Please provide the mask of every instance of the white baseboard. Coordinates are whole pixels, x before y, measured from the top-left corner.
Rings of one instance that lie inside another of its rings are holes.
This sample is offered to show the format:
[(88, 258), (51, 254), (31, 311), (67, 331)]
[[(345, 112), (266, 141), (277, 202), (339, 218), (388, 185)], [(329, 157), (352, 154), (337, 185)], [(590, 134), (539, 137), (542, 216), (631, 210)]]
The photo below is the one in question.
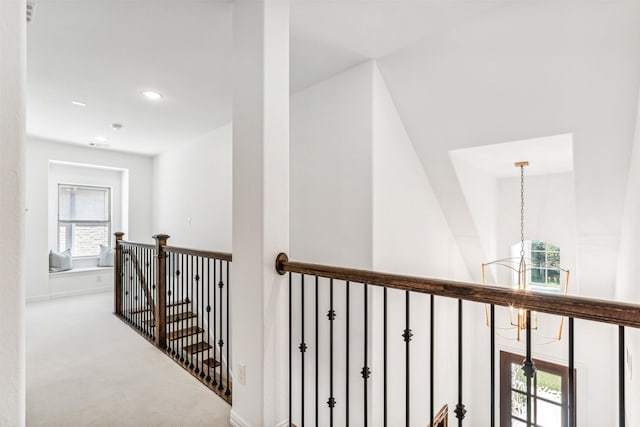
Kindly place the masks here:
[(27, 303), (47, 301), (49, 300), (68, 297), (100, 293), (109, 292), (113, 290), (112, 284), (108, 286), (93, 288), (79, 290), (77, 291), (64, 292), (41, 296), (27, 297), (26, 300)]
[[(235, 413), (233, 409), (232, 408), (230, 415), (230, 423), (232, 427), (251, 427), (248, 423)], [(277, 426), (274, 427), (289, 427), (289, 425), (288, 420), (285, 420), (275, 425)]]
[(230, 413), (230, 423), (232, 427), (252, 427), (243, 419), (232, 409)]

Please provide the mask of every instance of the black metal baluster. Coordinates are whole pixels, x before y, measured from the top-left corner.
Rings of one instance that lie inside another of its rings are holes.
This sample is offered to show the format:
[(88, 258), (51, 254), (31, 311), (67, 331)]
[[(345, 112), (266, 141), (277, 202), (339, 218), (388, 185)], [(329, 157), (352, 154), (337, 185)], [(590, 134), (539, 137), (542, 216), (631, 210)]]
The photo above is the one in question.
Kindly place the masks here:
[(330, 343), (329, 347), (330, 355), (330, 396), (327, 403), (329, 407), (330, 411), (330, 427), (333, 427), (334, 416), (333, 411), (336, 403), (333, 392), (334, 391), (333, 384), (334, 386), (333, 369), (334, 360), (333, 355), (334, 350), (333, 339), (334, 331), (333, 322), (336, 316), (333, 306), (333, 279), (330, 279), (330, 309), (328, 313), (329, 322), (330, 326)]
[[(143, 251), (145, 258), (145, 270), (146, 274), (149, 279), (148, 282), (151, 287), (151, 295), (153, 296), (155, 292), (156, 286), (153, 275), (150, 268), (151, 261), (150, 257), (151, 253), (150, 250), (145, 248)], [(155, 335), (151, 328), (150, 321), (149, 317), (145, 323), (145, 327), (146, 333), (149, 338), (154, 339)], [(158, 300), (157, 298), (154, 298), (154, 302)]]
[(230, 395), (231, 391), (229, 387), (230, 375), (230, 360), (229, 356), (230, 348), (230, 340), (229, 329), (230, 321), (229, 323), (230, 307), (229, 303), (230, 291), (229, 261), (226, 261), (226, 274), (227, 278), (226, 285), (226, 303), (227, 307), (226, 314), (226, 337), (227, 343), (226, 350), (227, 354), (226, 361), (227, 377), (225, 395)]
[(388, 416), (387, 407), (387, 290), (386, 286), (383, 290), (383, 426), (387, 427), (387, 420)]
[[(289, 359), (289, 426), (293, 426), (292, 419), (292, 277), (293, 273), (289, 273), (289, 355), (288, 353)], [(214, 373), (214, 379), (215, 377), (215, 371)], [(215, 260), (214, 265), (215, 267)], [(214, 297), (215, 299), (215, 292)], [(215, 314), (214, 317), (215, 320)]]
[(568, 404), (568, 427), (575, 427), (575, 395), (574, 372), (574, 318), (570, 317), (568, 324), (569, 333), (568, 340)]
[(462, 427), (464, 418), (466, 413), (465, 405), (462, 403), (463, 395), (463, 323), (463, 302), (459, 298), (458, 303), (458, 402), (456, 406), (455, 413), (458, 420), (458, 426)]
[(430, 426), (434, 426), (434, 384), (435, 380), (434, 376), (435, 370), (434, 372), (435, 359), (434, 357), (435, 351), (435, 302), (434, 295), (430, 295), (430, 377), (430, 393), (429, 391), (430, 399)]
[(203, 349), (200, 344), (204, 344), (204, 334), (206, 331), (204, 321), (200, 322), (201, 316), (204, 312), (203, 284), (204, 280), (202, 273), (202, 257), (199, 256), (195, 257), (196, 273), (196, 284), (197, 306), (198, 310), (194, 311), (196, 327), (200, 326), (203, 331), (202, 336), (198, 335), (199, 337), (196, 341), (197, 349), (195, 367), (195, 372), (200, 378), (204, 377), (204, 357)]
[[(185, 327), (184, 312), (187, 298), (185, 296), (185, 286), (184, 279), (185, 275), (184, 268), (184, 254), (180, 254), (180, 268), (178, 272), (180, 276), (181, 296), (182, 303), (180, 309), (182, 314), (180, 318), (180, 330), (176, 331), (176, 336), (178, 336)], [(176, 339), (176, 344), (178, 347), (180, 355), (180, 362), (185, 363), (184, 351), (183, 350), (182, 339)]]
[(319, 331), (319, 326), (318, 287), (318, 276), (315, 276), (315, 427), (319, 426), (319, 361), (319, 354), (318, 347), (319, 337), (318, 339)]
[(346, 350), (345, 373), (345, 407), (346, 427), (350, 426), (349, 425), (349, 411), (350, 413), (349, 404), (349, 383), (349, 363), (350, 355), (349, 357), (350, 349), (349, 341), (350, 321), (350, 284), (348, 280), (345, 285), (345, 291), (346, 303), (345, 307), (346, 311), (345, 325), (346, 329), (345, 337), (346, 339), (345, 346)]
[(368, 425), (368, 379), (371, 374), (370, 368), (368, 366), (368, 285), (364, 284), (364, 331), (364, 364), (363, 368), (361, 372), (363, 379), (364, 395), (364, 409), (363, 407), (364, 415), (364, 426), (367, 427)]
[[(197, 307), (196, 296), (196, 286), (194, 272), (194, 256), (188, 255), (188, 261), (190, 261), (190, 270), (187, 279), (190, 283), (191, 292), (190, 299), (191, 307), (191, 311), (195, 312)], [(193, 354), (194, 345), (196, 345), (196, 340), (197, 334), (193, 333), (198, 330), (197, 322), (197, 318), (195, 321), (195, 326), (193, 326), (193, 320), (189, 322), (190, 326), (195, 328), (195, 330), (189, 332), (189, 336), (187, 342), (190, 344), (189, 351), (187, 354), (189, 359), (189, 368), (193, 371), (195, 366), (193, 360), (197, 353)], [(196, 361), (197, 364), (197, 358)]]
[(626, 406), (625, 398), (626, 400), (625, 385), (625, 369), (624, 365), (625, 361), (625, 332), (623, 326), (619, 326), (619, 347), (618, 351), (619, 353), (618, 357), (619, 371), (619, 427), (626, 427), (626, 411), (625, 404)]
[(532, 382), (535, 372), (535, 368), (532, 361), (531, 352), (531, 314), (530, 310), (526, 310), (526, 358), (523, 364), (523, 372), (528, 381), (526, 385), (527, 391), (526, 397), (527, 405), (527, 427), (532, 426), (532, 409), (531, 405), (532, 397)]
[(219, 289), (219, 304), (220, 312), (219, 323), (220, 331), (219, 350), (220, 354), (219, 379), (218, 390), (223, 390), (222, 368), (223, 356), (223, 348), (224, 344), (223, 335), (223, 296), (222, 296), (224, 284), (223, 279), (223, 275), (222, 260), (219, 261), (220, 275), (220, 281), (218, 285)]
[(406, 427), (410, 427), (410, 345), (411, 337), (413, 336), (410, 327), (410, 295), (409, 291), (405, 291), (405, 329), (403, 335), (405, 343), (405, 415), (405, 421)]
[[(215, 316), (218, 311), (216, 292), (216, 285), (218, 282), (218, 267), (215, 258), (213, 261), (213, 365), (209, 369), (213, 369), (213, 379), (211, 383), (214, 387), (218, 385), (218, 381), (216, 378), (216, 366), (218, 363), (218, 318)], [(222, 353), (220, 356), (220, 364), (222, 364)], [(222, 271), (219, 273), (222, 274)]]
[(305, 366), (305, 353), (307, 348), (304, 337), (304, 301), (305, 303), (304, 294), (304, 286), (305, 282), (304, 278), (304, 274), (301, 274), (301, 338), (301, 342), (299, 348), (301, 359), (301, 426), (304, 427), (305, 421), (305, 401), (304, 397), (305, 387), (305, 372), (304, 374)]
[(133, 311), (130, 305), (130, 300), (129, 267), (130, 264), (129, 259), (129, 255), (128, 253), (124, 255), (125, 263), (125, 267), (123, 270), (123, 280), (125, 284), (124, 289), (125, 287), (125, 293), (124, 297), (125, 303), (127, 307), (127, 321), (130, 325), (132, 316), (133, 316), (132, 311)]
[[(162, 274), (164, 274), (167, 285), (167, 299), (166, 297), (168, 311), (167, 315), (169, 319), (174, 320), (173, 313), (172, 298), (174, 294), (173, 279), (173, 260), (172, 253), (166, 253), (166, 272)], [(173, 342), (169, 339), (167, 339), (167, 350), (171, 356), (174, 354)], [(169, 337), (172, 331), (173, 326), (173, 322), (169, 320), (167, 323), (167, 337)]]
[(211, 327), (210, 318), (211, 307), (210, 303), (211, 285), (211, 276), (210, 274), (211, 270), (210, 266), (212, 261), (207, 257), (207, 305), (206, 309), (207, 317), (207, 330), (206, 334), (207, 342), (207, 368), (206, 381), (209, 382), (211, 381), (210, 368), (211, 355), (210, 334)]
[(492, 304), (490, 307), (490, 348), (490, 364), (491, 362), (490, 370), (491, 380), (490, 378), (491, 388), (490, 392), (491, 404), (491, 422), (490, 426), (495, 427), (495, 305)]

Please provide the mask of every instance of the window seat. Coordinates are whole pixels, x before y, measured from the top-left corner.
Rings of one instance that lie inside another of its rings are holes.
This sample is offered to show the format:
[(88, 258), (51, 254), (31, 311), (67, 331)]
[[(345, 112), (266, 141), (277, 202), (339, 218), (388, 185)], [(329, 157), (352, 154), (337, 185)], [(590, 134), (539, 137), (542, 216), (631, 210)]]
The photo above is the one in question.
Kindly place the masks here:
[(70, 270), (61, 271), (57, 272), (49, 272), (50, 276), (62, 276), (69, 275), (86, 273), (101, 272), (108, 272), (106, 271), (112, 272), (114, 267), (101, 267), (95, 266), (93, 267), (86, 267), (74, 268)]
[(98, 267), (94, 265), (80, 265), (70, 270), (49, 273), (49, 285), (48, 294), (37, 297), (30, 298), (30, 301), (44, 300), (49, 299), (77, 295), (113, 291), (114, 267)]

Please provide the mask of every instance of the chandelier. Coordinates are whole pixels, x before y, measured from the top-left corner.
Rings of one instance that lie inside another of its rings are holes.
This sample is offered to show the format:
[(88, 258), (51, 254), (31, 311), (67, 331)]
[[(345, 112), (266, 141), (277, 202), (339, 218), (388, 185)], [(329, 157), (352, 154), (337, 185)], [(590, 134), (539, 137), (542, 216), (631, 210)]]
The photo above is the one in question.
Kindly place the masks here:
[[(549, 263), (545, 256), (545, 263), (540, 262), (532, 263), (531, 256), (527, 257), (528, 253), (524, 233), (524, 168), (530, 164), (526, 161), (514, 163), (516, 167), (520, 168), (520, 249), (519, 256), (499, 259), (482, 264), (482, 276), (483, 284), (486, 284), (486, 271), (488, 266), (495, 266), (509, 270), (514, 278), (512, 288), (527, 292), (532, 291), (530, 278), (533, 270), (540, 271), (540, 269), (557, 271), (559, 292), (566, 295), (568, 291), (569, 279), (569, 270), (559, 266), (559, 260)], [(509, 326), (495, 329), (510, 330), (515, 329), (517, 342), (521, 340), (522, 331), (527, 329), (527, 321), (526, 310), (520, 308), (510, 307), (509, 318)], [(563, 328), (564, 317), (561, 317), (556, 336), (548, 337), (548, 343), (561, 340)], [(530, 319), (532, 330), (538, 330), (538, 320), (537, 313), (532, 311)], [(486, 324), (490, 326), (488, 307), (485, 305)], [(564, 274), (564, 281), (559, 277)], [(502, 337), (511, 338), (506, 336)]]

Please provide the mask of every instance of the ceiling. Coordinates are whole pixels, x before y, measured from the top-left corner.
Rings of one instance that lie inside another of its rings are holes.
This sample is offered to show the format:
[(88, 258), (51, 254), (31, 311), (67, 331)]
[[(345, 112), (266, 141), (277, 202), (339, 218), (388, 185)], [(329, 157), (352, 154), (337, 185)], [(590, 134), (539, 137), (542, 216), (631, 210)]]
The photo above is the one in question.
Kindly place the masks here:
[[(105, 137), (111, 149), (154, 155), (177, 144), (191, 141), (230, 121), (232, 90), (231, 76), (232, 14), (233, 2), (220, 0), (36, 0), (35, 16), (28, 26), (28, 79), (27, 130), (30, 135), (46, 139), (86, 145), (98, 136)], [(291, 91), (297, 91), (371, 58), (379, 58), (417, 41), (472, 19), (508, 0), (466, 2), (446, 0), (430, 1), (400, 0), (343, 0), (339, 1), (293, 0), (291, 8)], [(156, 90), (164, 96), (160, 102), (151, 102), (140, 95), (146, 89)], [(111, 128), (111, 123), (121, 123), (124, 127), (117, 132)], [(87, 103), (86, 107), (71, 105), (72, 100)]]

